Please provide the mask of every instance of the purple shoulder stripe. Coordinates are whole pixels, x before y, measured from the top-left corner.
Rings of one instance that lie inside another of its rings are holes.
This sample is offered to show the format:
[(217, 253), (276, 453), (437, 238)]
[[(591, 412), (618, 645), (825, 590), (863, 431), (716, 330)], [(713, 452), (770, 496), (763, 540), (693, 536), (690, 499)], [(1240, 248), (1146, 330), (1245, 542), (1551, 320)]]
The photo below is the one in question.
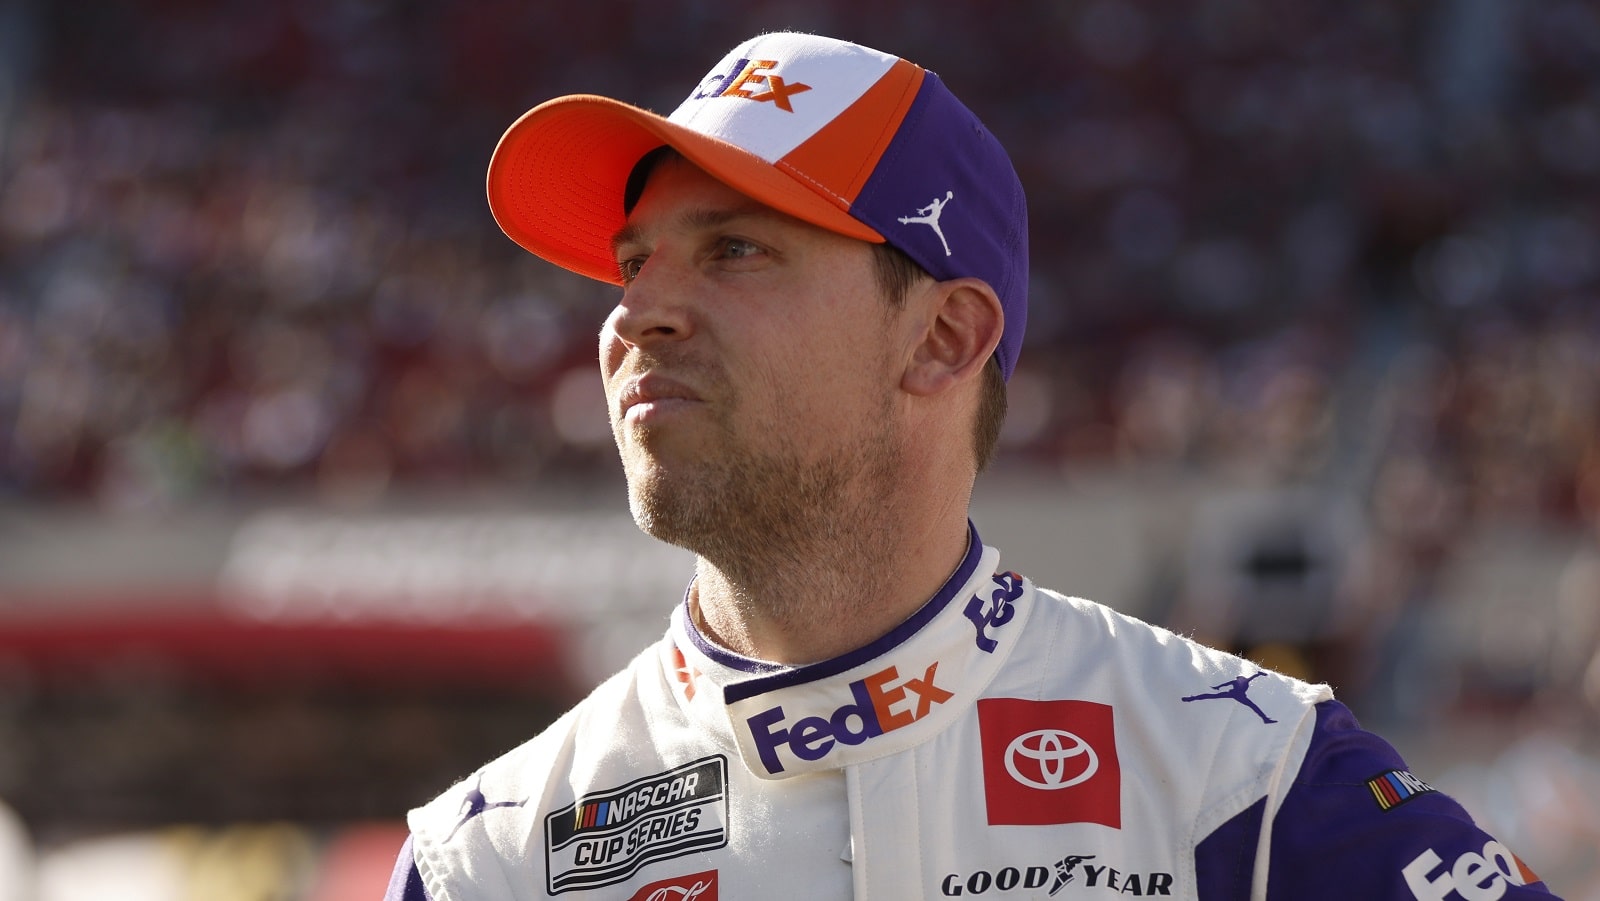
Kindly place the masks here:
[[(1473, 899), (1548, 899), (1553, 897), (1541, 880), (1510, 849), (1480, 829), (1459, 803), (1408, 773), (1399, 753), (1383, 739), (1360, 728), (1352, 712), (1338, 701), (1318, 703), (1312, 742), (1272, 827), (1267, 892), (1268, 901), (1389, 901), (1469, 901)], [(1202, 901), (1249, 899), (1265, 803), (1263, 798), (1211, 833), (1196, 846), (1197, 897)]]
[(1266, 801), (1264, 797), (1215, 830), (1197, 845), (1195, 850), (1196, 894), (1198, 901), (1231, 901), (1250, 898), (1259, 837), (1263, 821)]
[(414, 838), (408, 836), (401, 848), (383, 901), (432, 901), (422, 882), (415, 863), (413, 847)]
[(1447, 901), (1477, 898), (1515, 899), (1553, 897), (1536, 874), (1504, 844), (1482, 830), (1456, 801), (1410, 774), (1398, 752), (1382, 738), (1361, 728), (1349, 709), (1334, 700), (1317, 705), (1315, 730), (1305, 760), (1272, 826), (1268, 897), (1277, 901), (1343, 901), (1348, 898)]

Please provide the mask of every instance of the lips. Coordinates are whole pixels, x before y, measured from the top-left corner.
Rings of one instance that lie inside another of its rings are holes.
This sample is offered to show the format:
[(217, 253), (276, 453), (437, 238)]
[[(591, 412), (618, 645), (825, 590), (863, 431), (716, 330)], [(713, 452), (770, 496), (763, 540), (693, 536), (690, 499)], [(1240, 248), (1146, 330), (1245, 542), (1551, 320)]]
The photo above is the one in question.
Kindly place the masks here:
[(651, 371), (639, 376), (630, 377), (623, 382), (618, 399), (620, 413), (623, 418), (633, 420), (647, 415), (663, 413), (704, 402), (698, 393), (684, 383)]

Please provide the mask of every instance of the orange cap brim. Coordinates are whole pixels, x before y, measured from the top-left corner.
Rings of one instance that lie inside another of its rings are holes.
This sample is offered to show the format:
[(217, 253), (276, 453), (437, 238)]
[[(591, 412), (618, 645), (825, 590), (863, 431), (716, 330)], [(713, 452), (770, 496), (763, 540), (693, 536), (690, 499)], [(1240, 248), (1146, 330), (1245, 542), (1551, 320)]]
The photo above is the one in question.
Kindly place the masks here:
[(643, 154), (667, 144), (708, 173), (742, 193), (773, 208), (839, 234), (876, 243), (885, 239), (876, 231), (850, 215), (846, 199), (828, 196), (747, 150), (677, 124), (651, 112), (606, 97), (580, 94), (557, 98), (535, 107), (512, 124), (502, 137), (492, 157), (487, 176), (487, 198), (496, 221), (510, 238), (532, 253), (573, 272), (613, 284), (621, 282), (611, 240), (626, 223), (623, 201), (626, 179)]

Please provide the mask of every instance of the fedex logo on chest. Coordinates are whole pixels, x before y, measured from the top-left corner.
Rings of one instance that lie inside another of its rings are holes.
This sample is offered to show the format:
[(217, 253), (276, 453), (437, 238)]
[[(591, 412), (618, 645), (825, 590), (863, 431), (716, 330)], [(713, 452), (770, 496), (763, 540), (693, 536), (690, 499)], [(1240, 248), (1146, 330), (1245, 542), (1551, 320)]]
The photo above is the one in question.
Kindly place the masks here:
[(772, 774), (784, 773), (786, 768), (780, 750), (785, 749), (798, 760), (812, 762), (823, 759), (839, 745), (856, 746), (869, 739), (907, 726), (927, 716), (935, 706), (949, 701), (954, 695), (935, 683), (939, 663), (935, 660), (918, 676), (903, 676), (893, 664), (849, 684), (852, 700), (839, 706), (826, 716), (805, 716), (790, 724), (783, 706), (774, 706), (749, 717), (747, 725), (763, 766)]
[(758, 102), (770, 102), (785, 112), (794, 112), (790, 97), (811, 90), (809, 85), (797, 82), (791, 85), (772, 71), (779, 64), (777, 60), (740, 58), (728, 73), (710, 75), (689, 99), (696, 100), (724, 97), (742, 98)]

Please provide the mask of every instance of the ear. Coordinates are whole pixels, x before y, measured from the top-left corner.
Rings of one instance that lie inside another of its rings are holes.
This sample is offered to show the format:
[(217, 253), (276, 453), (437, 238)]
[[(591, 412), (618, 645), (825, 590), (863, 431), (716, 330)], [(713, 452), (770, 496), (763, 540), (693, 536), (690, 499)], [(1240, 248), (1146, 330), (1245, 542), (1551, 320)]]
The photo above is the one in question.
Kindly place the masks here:
[(972, 277), (927, 283), (924, 290), (932, 292), (930, 316), (927, 327), (908, 364), (902, 379), (902, 388), (914, 396), (932, 396), (979, 375), (998, 344), (1004, 327), (1004, 313), (997, 295), (986, 282)]

